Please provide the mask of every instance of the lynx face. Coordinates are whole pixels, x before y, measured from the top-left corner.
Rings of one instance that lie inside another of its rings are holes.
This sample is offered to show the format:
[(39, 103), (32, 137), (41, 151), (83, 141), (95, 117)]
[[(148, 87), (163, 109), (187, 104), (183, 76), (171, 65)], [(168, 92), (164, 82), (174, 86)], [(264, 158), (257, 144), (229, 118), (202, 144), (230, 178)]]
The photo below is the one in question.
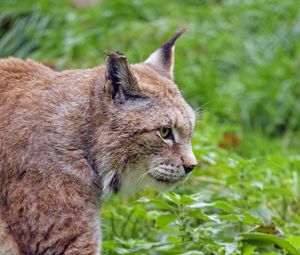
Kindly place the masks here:
[(191, 140), (195, 122), (194, 112), (182, 97), (177, 86), (173, 80), (173, 64), (174, 42), (184, 31), (178, 31), (171, 40), (153, 53), (144, 63), (129, 65), (126, 57), (120, 53), (108, 53), (107, 66), (107, 82), (105, 88), (106, 106), (110, 121), (109, 136), (113, 137), (106, 146), (111, 148), (104, 167), (109, 168), (104, 179), (104, 189), (109, 188), (116, 192), (120, 190), (124, 193), (129, 193), (149, 185), (161, 190), (166, 190), (179, 181), (183, 181), (196, 165), (197, 161), (192, 151)]
[[(134, 68), (139, 78), (139, 84), (143, 91), (145, 103), (141, 110), (133, 111), (133, 115), (137, 116), (140, 115), (139, 121), (134, 123), (133, 132), (129, 134), (135, 144), (128, 145), (136, 148), (137, 153), (129, 162), (124, 172), (123, 190), (127, 192), (133, 189), (139, 189), (149, 185), (161, 190), (168, 189), (178, 182), (184, 180), (193, 169), (197, 163), (197, 161), (192, 151), (191, 140), (194, 127), (195, 119), (194, 113), (191, 108), (183, 99), (177, 87), (172, 80), (168, 80), (164, 78), (147, 66), (138, 65)], [(149, 84), (149, 77), (155, 76), (155, 83)], [(137, 72), (146, 69), (145, 73)]]

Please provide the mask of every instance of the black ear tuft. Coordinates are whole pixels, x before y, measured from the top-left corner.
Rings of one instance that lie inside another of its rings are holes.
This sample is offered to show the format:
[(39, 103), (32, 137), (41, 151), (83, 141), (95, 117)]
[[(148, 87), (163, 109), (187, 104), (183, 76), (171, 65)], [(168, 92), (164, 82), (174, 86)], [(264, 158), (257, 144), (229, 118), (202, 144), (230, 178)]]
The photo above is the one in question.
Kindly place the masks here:
[(125, 102), (127, 96), (137, 96), (140, 92), (137, 79), (132, 72), (129, 65), (127, 58), (123, 53), (117, 52), (106, 52), (107, 57), (106, 66), (107, 68), (106, 77), (109, 83), (112, 99), (114, 99), (116, 103), (121, 103)]
[(174, 79), (173, 75), (174, 61), (174, 53), (175, 43), (178, 38), (187, 30), (187, 28), (183, 28), (181, 29), (176, 31), (168, 42), (164, 44), (158, 49), (150, 55), (148, 59), (144, 62), (151, 65), (156, 69), (156, 70), (160, 72), (164, 75), (171, 79)]
[(187, 30), (187, 28), (183, 28), (181, 29), (176, 31), (168, 42), (161, 46), (161, 55), (164, 65), (169, 66), (173, 63), (174, 60), (173, 49), (172, 49), (175, 45), (176, 40)]

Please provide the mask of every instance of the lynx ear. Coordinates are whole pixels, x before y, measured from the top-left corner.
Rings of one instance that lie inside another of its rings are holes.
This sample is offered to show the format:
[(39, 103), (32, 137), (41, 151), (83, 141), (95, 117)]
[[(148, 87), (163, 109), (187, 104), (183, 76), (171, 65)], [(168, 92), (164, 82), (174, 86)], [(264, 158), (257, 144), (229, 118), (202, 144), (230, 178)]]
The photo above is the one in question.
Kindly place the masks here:
[(174, 79), (173, 75), (174, 61), (174, 55), (175, 45), (174, 45), (176, 41), (186, 30), (186, 28), (182, 28), (174, 33), (174, 34), (170, 40), (159, 48), (149, 56), (149, 58), (144, 62), (151, 65), (158, 71), (169, 78), (173, 80)]
[(138, 85), (137, 79), (134, 75), (131, 70), (127, 59), (125, 55), (119, 52), (106, 52), (107, 57), (106, 64), (107, 69), (106, 74), (106, 78), (108, 81), (108, 85), (107, 83), (109, 93), (111, 93), (112, 98), (116, 103), (120, 104), (125, 103), (126, 99), (135, 97), (139, 96), (141, 91)]

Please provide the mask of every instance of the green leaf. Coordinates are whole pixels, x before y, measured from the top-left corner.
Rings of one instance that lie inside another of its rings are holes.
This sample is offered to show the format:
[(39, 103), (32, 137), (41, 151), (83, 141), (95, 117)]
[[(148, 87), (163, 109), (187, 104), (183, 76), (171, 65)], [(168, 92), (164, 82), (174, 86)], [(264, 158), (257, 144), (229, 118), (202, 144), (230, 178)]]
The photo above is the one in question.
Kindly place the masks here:
[(297, 248), (299, 249), (300, 247), (300, 236), (293, 236), (286, 239), (288, 241)]
[(188, 212), (188, 216), (192, 217), (196, 219), (200, 219), (206, 221), (210, 221), (210, 218), (204, 213), (200, 210), (192, 210)]
[(256, 246), (251, 244), (245, 244), (243, 247), (242, 251), (242, 255), (253, 255), (255, 254)]
[(176, 215), (168, 214), (163, 214), (165, 215), (160, 215), (157, 219), (156, 223), (156, 227), (161, 228), (165, 226), (176, 219), (177, 217)]
[(194, 203), (190, 205), (189, 205), (186, 207), (193, 208), (200, 208), (209, 207), (213, 205), (213, 203), (199, 202), (195, 202), (197, 203)]
[(247, 241), (251, 240), (252, 241), (256, 241), (269, 242), (274, 244), (287, 251), (291, 254), (296, 255), (300, 255), (300, 254), (297, 250), (289, 241), (285, 240), (273, 235), (262, 233), (245, 233), (240, 235), (241, 239)]
[(214, 208), (220, 209), (227, 212), (233, 213), (237, 211), (234, 207), (227, 202), (223, 201), (215, 201), (212, 205), (213, 209)]
[(179, 200), (179, 202), (183, 205), (191, 204), (192, 203), (197, 201), (193, 198), (191, 197), (193, 196), (182, 195)]
[(204, 253), (200, 251), (193, 250), (179, 254), (182, 255), (204, 255)]
[(247, 212), (245, 212), (245, 213), (241, 215), (241, 222), (251, 224), (255, 224), (262, 225), (263, 223), (263, 221), (258, 217), (256, 217), (252, 215)]
[(222, 220), (233, 221), (241, 221), (241, 217), (240, 215), (232, 214), (228, 214), (226, 215), (221, 215), (218, 217)]
[(151, 200), (149, 198), (145, 197), (141, 197), (135, 202), (140, 203), (149, 203)]
[(179, 204), (180, 200), (181, 197), (179, 197), (181, 196), (175, 193), (163, 193), (162, 195), (164, 199), (165, 199), (176, 204)]
[(271, 225), (272, 223), (272, 213), (267, 207), (263, 206), (259, 208), (254, 209), (256, 210), (251, 210), (250, 212), (254, 217), (259, 218), (264, 222), (264, 225)]

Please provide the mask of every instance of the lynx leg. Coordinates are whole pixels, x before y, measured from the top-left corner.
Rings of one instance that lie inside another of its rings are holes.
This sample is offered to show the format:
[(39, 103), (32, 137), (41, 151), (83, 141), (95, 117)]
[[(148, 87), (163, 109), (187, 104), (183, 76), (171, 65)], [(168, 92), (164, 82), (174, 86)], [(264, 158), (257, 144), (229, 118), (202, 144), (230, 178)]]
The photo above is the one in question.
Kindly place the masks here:
[[(53, 233), (48, 237), (50, 238), (41, 240), (35, 243), (31, 250), (32, 254), (41, 255), (51, 255), (55, 254), (66, 255), (100, 255), (101, 239), (100, 230), (99, 226), (92, 226), (95, 222), (90, 223), (85, 220), (78, 219), (74, 218), (75, 219), (65, 224), (60, 224), (53, 227), (52, 229)], [(87, 227), (77, 228), (75, 224), (83, 224)]]
[(42, 179), (41, 173), (32, 171), (30, 174), (25, 174), (20, 178), (11, 182), (8, 193), (6, 207), (2, 210), (9, 228), (19, 247), (21, 253), (3, 253), (6, 255), (22, 255), (26, 254), (43, 255), (77, 255), (99, 255), (101, 235), (100, 234), (100, 222), (99, 207), (97, 203), (97, 198), (93, 198), (90, 194), (91, 185), (83, 185), (79, 181), (68, 176), (62, 176), (57, 180), (52, 180), (52, 176), (47, 179)]

